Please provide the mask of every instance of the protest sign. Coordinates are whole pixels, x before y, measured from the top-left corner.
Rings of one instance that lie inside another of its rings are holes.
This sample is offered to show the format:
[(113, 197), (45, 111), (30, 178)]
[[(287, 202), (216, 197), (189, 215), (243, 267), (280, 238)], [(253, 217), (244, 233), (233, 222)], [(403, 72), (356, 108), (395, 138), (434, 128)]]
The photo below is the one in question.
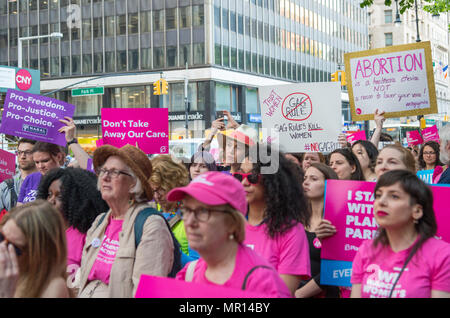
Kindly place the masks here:
[[(373, 214), (374, 191), (376, 183), (372, 182), (337, 180), (327, 180), (326, 184), (324, 210), (324, 218), (328, 220), (336, 227), (337, 231), (333, 236), (323, 239), (321, 253), (321, 275), (320, 282), (325, 285), (346, 286), (351, 286), (350, 280), (351, 276), (352, 263), (358, 249), (364, 240), (373, 239), (378, 227)], [(431, 186), (433, 194), (433, 204), (437, 225), (437, 237), (450, 243), (450, 217), (447, 212), (448, 198), (450, 194), (450, 187), (440, 186)]]
[(413, 146), (422, 144), (423, 142), (422, 136), (418, 130), (413, 130), (415, 131), (408, 131), (406, 132), (406, 136), (408, 144), (408, 146)]
[(101, 137), (100, 139), (96, 140), (96, 147), (98, 148), (104, 145), (104, 141)]
[(424, 142), (430, 141), (434, 141), (439, 142), (440, 140), (439, 134), (436, 125), (433, 125), (433, 126), (422, 129), (422, 135)]
[(119, 147), (129, 144), (136, 146), (147, 154), (169, 154), (168, 127), (168, 108), (103, 108), (101, 111), (103, 144), (107, 144)]
[(0, 182), (13, 177), (15, 173), (15, 155), (7, 151), (3, 150), (0, 149)]
[(260, 293), (252, 292), (215, 285), (195, 283), (196, 282), (188, 282), (171, 278), (142, 275), (141, 277), (136, 291), (135, 298), (269, 298), (266, 294)]
[(280, 148), (286, 152), (330, 152), (340, 147), (338, 141), (338, 137), (341, 130), (341, 107), (340, 84), (333, 82), (325, 83), (306, 83), (260, 87), (260, 99), (262, 122), (263, 141), (279, 144)]
[(435, 170), (431, 169), (429, 170), (421, 170), (416, 173), (419, 178), (428, 184), (432, 184), (432, 178), (434, 171)]
[(65, 135), (57, 131), (65, 125), (58, 120), (66, 116), (73, 117), (75, 106), (52, 98), (13, 90), (8, 90), (5, 101), (0, 132), (6, 134), (12, 135), (55, 144), (62, 146), (66, 145)]
[(348, 142), (352, 144), (358, 140), (367, 140), (366, 137), (365, 131), (357, 131), (359, 132), (352, 133), (347, 135), (346, 137)]
[(438, 113), (437, 107), (430, 41), (410, 44), (394, 46), (364, 51), (348, 53), (344, 55), (346, 71), (346, 77), (352, 116), (352, 121), (357, 121), (374, 119), (374, 113), (376, 109), (384, 110), (386, 118)]

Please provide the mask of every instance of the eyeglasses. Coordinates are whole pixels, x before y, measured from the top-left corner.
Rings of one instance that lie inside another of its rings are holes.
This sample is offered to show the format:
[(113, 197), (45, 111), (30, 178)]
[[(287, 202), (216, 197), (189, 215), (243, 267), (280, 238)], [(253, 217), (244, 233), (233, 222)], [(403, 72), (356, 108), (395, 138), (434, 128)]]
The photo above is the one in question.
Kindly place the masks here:
[(9, 242), (1, 232), (0, 233), (0, 243), (4, 241), (6, 241), (7, 245), (10, 244), (12, 244), (15, 250), (16, 255), (19, 256), (22, 254), (22, 249), (21, 249), (12, 243)]
[(16, 153), (17, 156), (21, 156), (23, 155), (27, 156), (32, 155), (32, 151), (31, 150), (23, 151), (17, 150)]
[(102, 168), (97, 170), (97, 174), (99, 177), (108, 176), (108, 175), (112, 177), (113, 178), (118, 178), (120, 174), (126, 175), (132, 177), (132, 175), (123, 171), (112, 169), (109, 170), (107, 169)]
[(236, 172), (237, 173), (233, 173), (233, 175), (237, 180), (241, 182), (245, 179), (247, 179), (249, 183), (255, 185), (259, 183), (261, 175), (259, 174), (248, 173), (244, 173)]
[(436, 154), (436, 152), (423, 152), (423, 155), (432, 155)]
[(197, 209), (196, 210), (185, 207), (181, 207), (180, 209), (181, 213), (181, 218), (184, 219), (193, 214), (194, 214), (194, 218), (199, 222), (207, 222), (209, 219), (212, 211), (219, 212), (223, 212), (225, 213), (229, 211), (225, 210), (220, 210), (203, 208)]

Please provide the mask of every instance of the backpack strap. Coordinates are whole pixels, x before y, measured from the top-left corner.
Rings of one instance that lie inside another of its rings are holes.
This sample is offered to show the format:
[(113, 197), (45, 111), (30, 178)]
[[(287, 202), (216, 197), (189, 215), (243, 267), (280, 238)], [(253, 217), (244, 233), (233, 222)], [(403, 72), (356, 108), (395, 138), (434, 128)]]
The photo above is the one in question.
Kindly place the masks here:
[(192, 282), (195, 268), (198, 261), (198, 258), (197, 260), (189, 262), (186, 272), (185, 279), (186, 282)]
[(272, 270), (272, 268), (268, 266), (262, 265), (257, 265), (249, 270), (249, 271), (246, 275), (243, 282), (241, 289), (243, 290), (247, 289), (246, 288), (247, 281), (250, 275), (258, 268), (265, 268), (271, 270)]
[(17, 194), (14, 188), (14, 179), (12, 178), (5, 180), (5, 182), (7, 186), (11, 193), (10, 200), (10, 208), (13, 208), (16, 204), (18, 199)]

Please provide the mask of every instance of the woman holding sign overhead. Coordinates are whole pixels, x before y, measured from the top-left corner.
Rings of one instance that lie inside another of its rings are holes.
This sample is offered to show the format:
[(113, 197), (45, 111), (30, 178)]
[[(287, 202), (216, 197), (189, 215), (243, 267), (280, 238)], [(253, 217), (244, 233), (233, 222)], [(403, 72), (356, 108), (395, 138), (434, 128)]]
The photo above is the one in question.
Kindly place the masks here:
[(437, 229), (433, 206), (433, 196), (430, 188), (412, 172), (404, 170), (393, 170), (382, 175), (375, 186), (375, 199), (373, 207), (374, 216), (379, 225), (378, 234), (375, 239), (363, 242), (358, 251), (353, 262), (351, 283), (352, 287), (351, 297), (356, 298), (362, 297), (407, 298), (450, 298), (450, 244), (434, 237)]

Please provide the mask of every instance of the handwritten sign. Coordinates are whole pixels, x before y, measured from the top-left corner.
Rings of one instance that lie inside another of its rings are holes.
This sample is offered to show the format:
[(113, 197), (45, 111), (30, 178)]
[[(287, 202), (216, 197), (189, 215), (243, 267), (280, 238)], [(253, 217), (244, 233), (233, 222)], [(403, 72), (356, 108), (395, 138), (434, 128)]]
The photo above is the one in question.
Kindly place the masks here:
[(136, 291), (135, 298), (269, 298), (269, 296), (261, 293), (252, 292), (215, 285), (203, 284), (192, 282), (187, 282), (171, 278), (142, 275), (141, 277)]
[[(350, 279), (353, 259), (363, 241), (373, 239), (378, 227), (373, 212), (375, 182), (335, 180), (327, 180), (326, 184), (324, 214), (324, 218), (330, 221), (337, 229), (336, 235), (323, 239), (321, 253), (321, 284), (340, 286), (351, 286)], [(450, 187), (438, 186), (431, 186), (433, 194), (433, 205), (437, 226), (436, 236), (445, 241), (450, 243), (450, 218), (447, 207), (450, 194)]]
[(129, 144), (136, 146), (147, 154), (168, 154), (169, 150), (168, 137), (168, 108), (103, 108), (101, 111), (103, 144), (107, 144), (119, 147)]
[(423, 142), (422, 136), (418, 130), (413, 130), (415, 131), (408, 131), (406, 132), (406, 136), (408, 144), (408, 146), (413, 146), (422, 144)]
[(260, 98), (263, 138), (266, 142), (277, 143), (286, 152), (330, 152), (340, 147), (337, 141), (341, 128), (341, 108), (340, 87), (339, 83), (307, 83), (260, 87)]
[(439, 143), (440, 141), (440, 139), (437, 127), (435, 126), (437, 125), (433, 125), (433, 126), (422, 129), (422, 135), (424, 142), (431, 141), (435, 141)]
[(0, 182), (13, 177), (15, 173), (15, 155), (7, 151), (3, 150), (0, 149)]
[(357, 131), (359, 132), (352, 133), (347, 135), (346, 137), (348, 142), (352, 144), (358, 140), (366, 140), (366, 136), (365, 131)]
[(66, 142), (64, 134), (58, 133), (58, 129), (65, 125), (58, 120), (66, 116), (73, 117), (75, 106), (52, 98), (13, 90), (8, 90), (5, 101), (2, 119), (2, 124), (0, 128), (1, 133), (7, 134), (55, 144), (65, 146)]
[(344, 55), (352, 117), (352, 121), (357, 121), (374, 119), (373, 114), (377, 108), (385, 111), (386, 118), (438, 113), (437, 107), (430, 41), (418, 43), (394, 46), (365, 51), (348, 53)]

